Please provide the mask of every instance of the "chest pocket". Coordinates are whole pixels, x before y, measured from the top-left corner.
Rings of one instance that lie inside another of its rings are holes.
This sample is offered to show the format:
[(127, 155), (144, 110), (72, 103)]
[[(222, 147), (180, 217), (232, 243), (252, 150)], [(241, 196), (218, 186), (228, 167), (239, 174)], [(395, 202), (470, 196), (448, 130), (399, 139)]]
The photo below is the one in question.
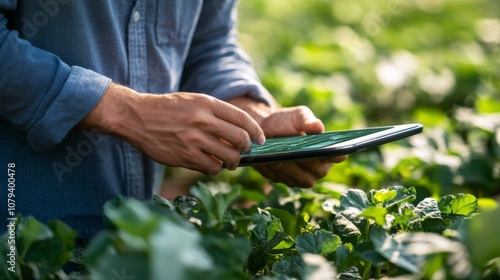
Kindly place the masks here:
[(157, 0), (156, 34), (157, 44), (168, 44), (185, 43), (192, 35), (197, 23), (203, 0)]

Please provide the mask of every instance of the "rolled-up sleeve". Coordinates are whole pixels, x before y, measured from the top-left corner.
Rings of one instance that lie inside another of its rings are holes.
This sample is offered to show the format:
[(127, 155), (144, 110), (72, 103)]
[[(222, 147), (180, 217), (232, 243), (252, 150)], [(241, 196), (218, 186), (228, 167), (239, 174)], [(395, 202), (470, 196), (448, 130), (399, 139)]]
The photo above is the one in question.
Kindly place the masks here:
[(237, 17), (236, 0), (215, 1), (204, 1), (202, 10), (184, 68), (181, 86), (181, 90), (195, 92), (206, 93), (220, 99), (225, 100), (241, 96), (246, 96), (273, 106), (272, 98), (268, 91), (263, 87), (251, 64), (249, 56), (242, 50), (237, 41), (237, 32), (236, 27)]
[(111, 80), (90, 70), (66, 64), (55, 55), (35, 47), (25, 40), (19, 37), (19, 32), (8, 29), (7, 20), (3, 11), (14, 8), (13, 1), (0, 1), (0, 117), (6, 120), (18, 129), (26, 131), (29, 142), (36, 151), (45, 151), (51, 149), (61, 142), (71, 129), (83, 119), (97, 104), (109, 85)]

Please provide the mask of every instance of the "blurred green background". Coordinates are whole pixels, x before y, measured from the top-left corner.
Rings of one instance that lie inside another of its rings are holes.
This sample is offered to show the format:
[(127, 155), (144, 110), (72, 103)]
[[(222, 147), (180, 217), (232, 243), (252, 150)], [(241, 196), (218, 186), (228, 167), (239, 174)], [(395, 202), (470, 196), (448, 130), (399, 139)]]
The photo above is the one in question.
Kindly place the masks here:
[[(370, 126), (417, 122), (425, 124), (425, 133), (376, 149), (351, 155), (347, 162), (334, 166), (328, 176), (317, 185), (315, 189), (356, 187), (364, 189), (385, 187), (392, 185), (415, 186), (422, 197), (443, 195), (464, 192), (481, 197), (496, 197), (500, 192), (500, 3), (496, 0), (308, 0), (240, 0), (239, 9), (240, 43), (249, 54), (263, 83), (283, 106), (308, 105), (325, 124), (327, 130), (347, 129)], [(259, 195), (250, 191), (266, 183), (252, 168), (240, 168), (232, 172), (225, 171), (215, 177), (204, 178), (232, 184), (241, 184), (247, 188), (252, 199), (259, 200)]]

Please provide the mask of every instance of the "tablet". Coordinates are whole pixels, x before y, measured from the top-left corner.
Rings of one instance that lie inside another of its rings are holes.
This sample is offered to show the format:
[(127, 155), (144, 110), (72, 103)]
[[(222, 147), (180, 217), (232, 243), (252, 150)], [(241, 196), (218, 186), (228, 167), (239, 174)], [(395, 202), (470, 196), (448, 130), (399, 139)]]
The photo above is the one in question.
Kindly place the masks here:
[(253, 144), (251, 152), (243, 154), (242, 153), (239, 166), (262, 165), (267, 164), (317, 159), (326, 158), (350, 154), (365, 149), (377, 146), (404, 138), (422, 132), (423, 125), (416, 123), (414, 124), (407, 124), (359, 129), (326, 132), (321, 134), (291, 136), (285, 137), (268, 138), (263, 145)]

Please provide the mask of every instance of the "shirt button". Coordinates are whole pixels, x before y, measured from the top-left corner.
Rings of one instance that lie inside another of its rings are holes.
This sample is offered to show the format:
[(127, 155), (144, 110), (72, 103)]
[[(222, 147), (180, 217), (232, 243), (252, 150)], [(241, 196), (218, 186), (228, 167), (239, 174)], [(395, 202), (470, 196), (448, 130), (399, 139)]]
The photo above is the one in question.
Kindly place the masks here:
[(134, 22), (138, 22), (140, 19), (140, 13), (137, 11), (136, 10), (133, 14), (132, 19)]

